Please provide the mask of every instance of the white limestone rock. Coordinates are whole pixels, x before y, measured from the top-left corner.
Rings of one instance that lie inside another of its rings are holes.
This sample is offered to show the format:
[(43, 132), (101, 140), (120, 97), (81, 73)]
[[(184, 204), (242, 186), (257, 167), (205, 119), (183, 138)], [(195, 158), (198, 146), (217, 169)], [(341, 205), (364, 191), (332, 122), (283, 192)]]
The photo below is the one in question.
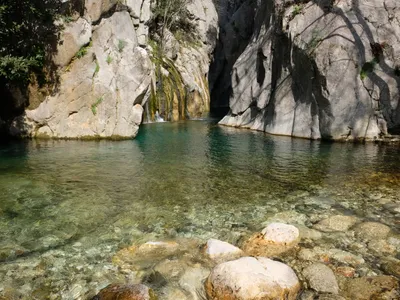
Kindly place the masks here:
[(287, 300), (295, 300), (300, 289), (300, 283), (294, 271), (288, 266), (282, 263), (265, 258), (244, 257), (237, 260), (223, 263), (216, 266), (212, 271), (205, 284), (208, 299), (219, 299), (232, 300), (236, 299), (247, 300), (278, 299)]

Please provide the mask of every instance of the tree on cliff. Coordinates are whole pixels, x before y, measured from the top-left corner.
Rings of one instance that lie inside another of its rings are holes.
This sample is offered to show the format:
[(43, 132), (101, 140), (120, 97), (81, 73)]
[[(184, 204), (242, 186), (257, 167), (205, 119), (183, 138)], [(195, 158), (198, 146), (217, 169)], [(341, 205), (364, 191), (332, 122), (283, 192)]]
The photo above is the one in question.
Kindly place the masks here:
[(2, 83), (8, 82), (21, 83), (26, 83), (29, 79), (30, 72), (40, 72), (43, 66), (45, 59), (45, 55), (50, 51), (56, 40), (58, 29), (54, 22), (61, 6), (61, 0), (2, 0), (0, 6), (0, 79)]

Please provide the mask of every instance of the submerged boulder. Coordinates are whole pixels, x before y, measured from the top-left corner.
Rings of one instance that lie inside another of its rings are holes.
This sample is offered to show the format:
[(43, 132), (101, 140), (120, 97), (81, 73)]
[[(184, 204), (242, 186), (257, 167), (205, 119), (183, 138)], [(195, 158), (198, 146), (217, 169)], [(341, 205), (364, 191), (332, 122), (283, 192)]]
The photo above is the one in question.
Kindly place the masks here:
[(380, 223), (374, 222), (365, 222), (358, 225), (354, 228), (356, 234), (360, 239), (367, 240), (373, 240), (384, 239), (387, 237), (391, 230), (389, 226)]
[(265, 258), (244, 257), (237, 260), (223, 263), (215, 267), (207, 279), (205, 284), (206, 292), (208, 299), (219, 300), (260, 300), (264, 299), (289, 300), (295, 300), (300, 289), (300, 283), (294, 271), (288, 266), (282, 263)]
[(141, 284), (131, 285), (125, 285), (111, 284), (105, 288), (100, 291), (92, 300), (117, 300), (115, 299), (122, 300), (157, 300), (157, 298), (153, 291), (146, 286)]
[(363, 277), (349, 280), (345, 287), (345, 292), (348, 299), (356, 300), (373, 299), (384, 299), (391, 300), (400, 299), (399, 286), (399, 281), (393, 277), (389, 276), (373, 276), (371, 277)]
[(338, 294), (339, 288), (336, 278), (332, 270), (327, 266), (321, 263), (316, 263), (306, 267), (303, 271), (303, 275), (308, 283), (310, 288), (318, 292), (327, 293)]
[(349, 230), (349, 228), (353, 226), (358, 220), (357, 218), (352, 216), (336, 215), (323, 220), (316, 224), (315, 227), (317, 229), (324, 232), (340, 232)]
[(300, 234), (298, 229), (294, 226), (281, 223), (271, 223), (259, 233), (253, 235), (250, 239), (245, 242), (243, 246), (243, 250), (248, 254), (256, 256), (272, 256), (280, 254), (285, 252), (297, 245), (300, 239)]

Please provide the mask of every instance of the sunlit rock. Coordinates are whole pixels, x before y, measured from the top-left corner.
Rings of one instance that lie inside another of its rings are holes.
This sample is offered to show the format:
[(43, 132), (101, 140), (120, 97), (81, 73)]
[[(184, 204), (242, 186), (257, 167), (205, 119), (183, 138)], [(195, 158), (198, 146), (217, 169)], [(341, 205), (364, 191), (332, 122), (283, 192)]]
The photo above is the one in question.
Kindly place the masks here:
[(208, 240), (204, 250), (206, 255), (213, 260), (219, 262), (235, 259), (243, 255), (243, 251), (237, 247), (234, 246), (226, 242), (214, 239), (209, 239), (211, 240)]
[(250, 239), (245, 242), (243, 246), (243, 250), (248, 254), (256, 256), (271, 256), (280, 254), (289, 250), (298, 244), (300, 237), (299, 230), (294, 226), (281, 223), (271, 223), (259, 233), (253, 235)]
[(265, 299), (288, 300), (295, 300), (300, 289), (300, 284), (296, 275), (292, 269), (286, 265), (282, 263), (265, 258), (245, 257), (236, 260), (220, 264), (213, 269), (205, 284), (208, 299), (223, 300), (234, 300), (238, 299), (245, 300), (260, 300)]

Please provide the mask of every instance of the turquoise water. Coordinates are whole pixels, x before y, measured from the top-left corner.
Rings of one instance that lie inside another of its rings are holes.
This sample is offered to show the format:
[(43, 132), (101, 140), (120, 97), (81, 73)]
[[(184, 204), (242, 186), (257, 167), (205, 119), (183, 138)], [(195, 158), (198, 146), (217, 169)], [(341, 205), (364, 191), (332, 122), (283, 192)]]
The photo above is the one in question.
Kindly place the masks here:
[(150, 124), (142, 126), (138, 137), (134, 140), (117, 142), (107, 141), (36, 141), (16, 142), (0, 147), (0, 294), (31, 299), (82, 299), (105, 284), (114, 281), (122, 276), (111, 261), (112, 255), (122, 247), (157, 239), (191, 238), (204, 241), (213, 236), (236, 244), (245, 235), (260, 229), (262, 223), (271, 215), (289, 210), (312, 216), (329, 212), (355, 215), (363, 219), (377, 221), (387, 224), (396, 232), (400, 230), (399, 214), (385, 208), (385, 204), (400, 201), (400, 147), (370, 144), (362, 145), (339, 143), (327, 143), (267, 135), (257, 132), (221, 127), (212, 122), (194, 121), (192, 122)]

